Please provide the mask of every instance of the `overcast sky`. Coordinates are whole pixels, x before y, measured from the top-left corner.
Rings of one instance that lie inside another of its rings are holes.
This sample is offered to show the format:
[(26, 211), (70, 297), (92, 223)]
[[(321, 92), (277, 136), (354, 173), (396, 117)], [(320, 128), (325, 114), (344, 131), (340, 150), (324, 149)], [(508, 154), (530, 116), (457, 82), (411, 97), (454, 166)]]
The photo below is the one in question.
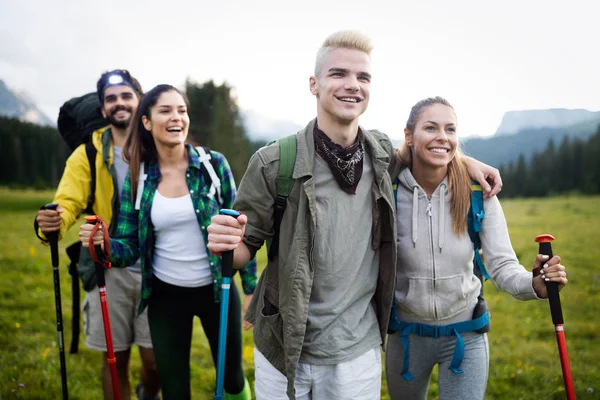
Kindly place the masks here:
[(459, 134), (484, 136), (494, 133), (505, 111), (525, 109), (560, 108), (583, 108), (594, 111), (600, 110), (600, 32), (598, 28), (600, 1), (459, 0), (445, 1), (309, 0), (290, 2), (284, 0), (198, 1), (132, 1), (3, 0), (0, 9), (0, 76), (13, 90), (26, 92), (50, 118), (55, 119), (60, 105), (68, 98), (95, 90), (95, 83), (103, 71), (116, 68), (128, 68), (147, 90), (160, 82), (182, 87), (187, 77), (200, 83), (213, 78), (218, 84), (224, 81), (236, 88), (240, 108), (255, 111), (269, 118), (290, 120), (302, 126), (316, 115), (315, 100), (308, 88), (316, 51), (326, 36), (339, 29), (359, 29), (371, 37), (374, 43), (371, 103), (361, 122), (363, 126), (382, 130), (394, 138), (400, 138), (411, 105), (423, 98), (440, 94), (453, 104), (458, 114)]

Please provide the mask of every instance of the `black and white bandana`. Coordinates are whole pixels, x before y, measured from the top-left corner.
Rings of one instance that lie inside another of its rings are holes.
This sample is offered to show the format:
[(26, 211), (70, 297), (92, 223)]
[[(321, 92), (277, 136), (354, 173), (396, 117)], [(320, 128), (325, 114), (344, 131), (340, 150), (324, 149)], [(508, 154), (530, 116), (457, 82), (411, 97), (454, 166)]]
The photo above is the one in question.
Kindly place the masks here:
[(364, 155), (364, 135), (359, 127), (356, 141), (350, 146), (345, 148), (335, 143), (315, 124), (314, 135), (316, 153), (327, 163), (334, 177), (343, 191), (350, 194), (355, 194), (359, 182), (362, 176)]

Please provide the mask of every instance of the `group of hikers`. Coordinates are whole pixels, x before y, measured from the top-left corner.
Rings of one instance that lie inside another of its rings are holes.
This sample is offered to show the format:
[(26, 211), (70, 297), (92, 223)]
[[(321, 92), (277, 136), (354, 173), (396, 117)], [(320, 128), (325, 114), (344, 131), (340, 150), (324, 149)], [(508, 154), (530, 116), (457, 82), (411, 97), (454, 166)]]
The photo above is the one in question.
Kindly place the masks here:
[[(232, 284), (229, 304), (224, 387), (227, 399), (252, 399), (252, 392), (242, 367), (242, 329), (252, 328), (254, 340), (254, 395), (256, 399), (380, 399), (382, 377), (381, 347), (385, 349), (386, 382), (392, 399), (425, 399), (433, 367), (439, 365), (440, 399), (483, 399), (488, 378), (489, 346), (486, 333), (490, 320), (481, 295), (483, 282), (473, 267), (479, 251), (468, 232), (473, 180), (480, 184), (485, 197), (479, 237), (490, 279), (501, 289), (522, 300), (547, 298), (546, 282), (568, 283), (560, 257), (535, 256), (532, 273), (521, 265), (512, 248), (503, 211), (496, 196), (503, 184), (497, 170), (459, 152), (457, 114), (448, 101), (438, 96), (419, 101), (409, 113), (403, 146), (395, 150), (386, 134), (359, 126), (359, 118), (366, 110), (370, 99), (372, 42), (358, 31), (339, 31), (329, 36), (318, 50), (310, 90), (317, 100), (317, 117), (291, 138), (294, 149), (288, 179), (289, 191), (282, 196), (281, 166), (290, 162), (282, 140), (259, 149), (251, 158), (237, 190), (229, 164), (221, 152), (190, 145), (187, 96), (174, 86), (162, 84), (144, 93), (138, 81), (126, 70), (106, 71), (97, 82), (97, 93), (107, 126), (95, 131), (90, 139), (95, 149), (95, 191), (90, 189), (92, 178), (85, 144), (71, 154), (54, 198), (57, 210), (40, 210), (36, 217), (41, 238), (57, 230), (61, 238), (88, 206), (108, 224), (111, 268), (105, 271), (120, 397), (130, 399), (129, 363), (132, 344), (139, 346), (141, 367), (135, 393), (139, 399), (189, 399), (191, 342), (194, 317), (199, 316), (215, 362), (217, 358), (222, 252), (233, 251), (234, 268), (239, 269), (244, 298)], [(105, 400), (113, 398), (98, 291), (94, 286), (94, 263), (88, 250), (81, 251), (79, 269), (86, 293), (83, 309), (87, 347), (102, 352), (102, 383)], [(84, 223), (78, 233), (84, 248), (105, 243), (104, 232)], [(270, 242), (268, 262), (258, 280), (255, 255), (265, 242)], [(240, 211), (239, 217), (218, 214), (222, 208)]]

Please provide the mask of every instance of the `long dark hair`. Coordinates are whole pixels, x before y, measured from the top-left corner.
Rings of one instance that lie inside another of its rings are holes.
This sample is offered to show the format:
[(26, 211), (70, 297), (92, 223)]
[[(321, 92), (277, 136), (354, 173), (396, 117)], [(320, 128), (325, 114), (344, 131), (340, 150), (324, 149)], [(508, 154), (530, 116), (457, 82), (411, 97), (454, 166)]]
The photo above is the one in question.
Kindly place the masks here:
[(160, 84), (152, 89), (142, 96), (139, 104), (130, 125), (130, 132), (123, 147), (123, 159), (129, 164), (132, 200), (136, 197), (140, 170), (140, 165), (142, 161), (146, 163), (157, 160), (157, 152), (155, 143), (151, 133), (144, 126), (142, 118), (144, 115), (147, 119), (151, 119), (151, 108), (156, 105), (159, 98), (163, 93), (174, 91), (180, 94), (189, 107), (189, 103), (187, 97), (179, 90), (172, 85), (164, 84)]

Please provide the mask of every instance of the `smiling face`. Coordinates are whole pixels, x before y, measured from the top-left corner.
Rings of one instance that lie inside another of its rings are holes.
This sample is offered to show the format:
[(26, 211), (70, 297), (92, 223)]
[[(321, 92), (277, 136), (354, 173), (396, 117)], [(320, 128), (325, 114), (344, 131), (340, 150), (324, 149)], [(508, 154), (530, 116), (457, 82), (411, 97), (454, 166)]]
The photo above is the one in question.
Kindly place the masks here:
[(343, 48), (336, 48), (330, 52), (319, 74), (310, 78), (310, 90), (317, 98), (317, 116), (320, 123), (348, 125), (358, 122), (358, 117), (365, 112), (369, 101), (371, 78), (371, 62), (368, 54), (360, 50)]
[(155, 105), (150, 108), (149, 118), (142, 115), (142, 121), (146, 130), (150, 131), (157, 147), (163, 146), (172, 147), (184, 144), (188, 134), (189, 124), (190, 120), (187, 111), (187, 105), (183, 97), (176, 91), (172, 90), (163, 93), (159, 96)]
[(442, 104), (436, 104), (423, 108), (415, 124), (414, 131), (405, 129), (405, 137), (406, 143), (412, 150), (413, 170), (418, 168), (435, 170), (442, 169), (447, 169), (448, 164), (455, 156), (458, 144), (456, 115), (454, 110), (450, 107)]
[(127, 128), (130, 122), (132, 117), (136, 110), (139, 103), (139, 100), (137, 95), (132, 88), (126, 85), (119, 85), (115, 86), (110, 86), (104, 90), (104, 102), (101, 109), (103, 117), (108, 120), (110, 124), (118, 128)]

